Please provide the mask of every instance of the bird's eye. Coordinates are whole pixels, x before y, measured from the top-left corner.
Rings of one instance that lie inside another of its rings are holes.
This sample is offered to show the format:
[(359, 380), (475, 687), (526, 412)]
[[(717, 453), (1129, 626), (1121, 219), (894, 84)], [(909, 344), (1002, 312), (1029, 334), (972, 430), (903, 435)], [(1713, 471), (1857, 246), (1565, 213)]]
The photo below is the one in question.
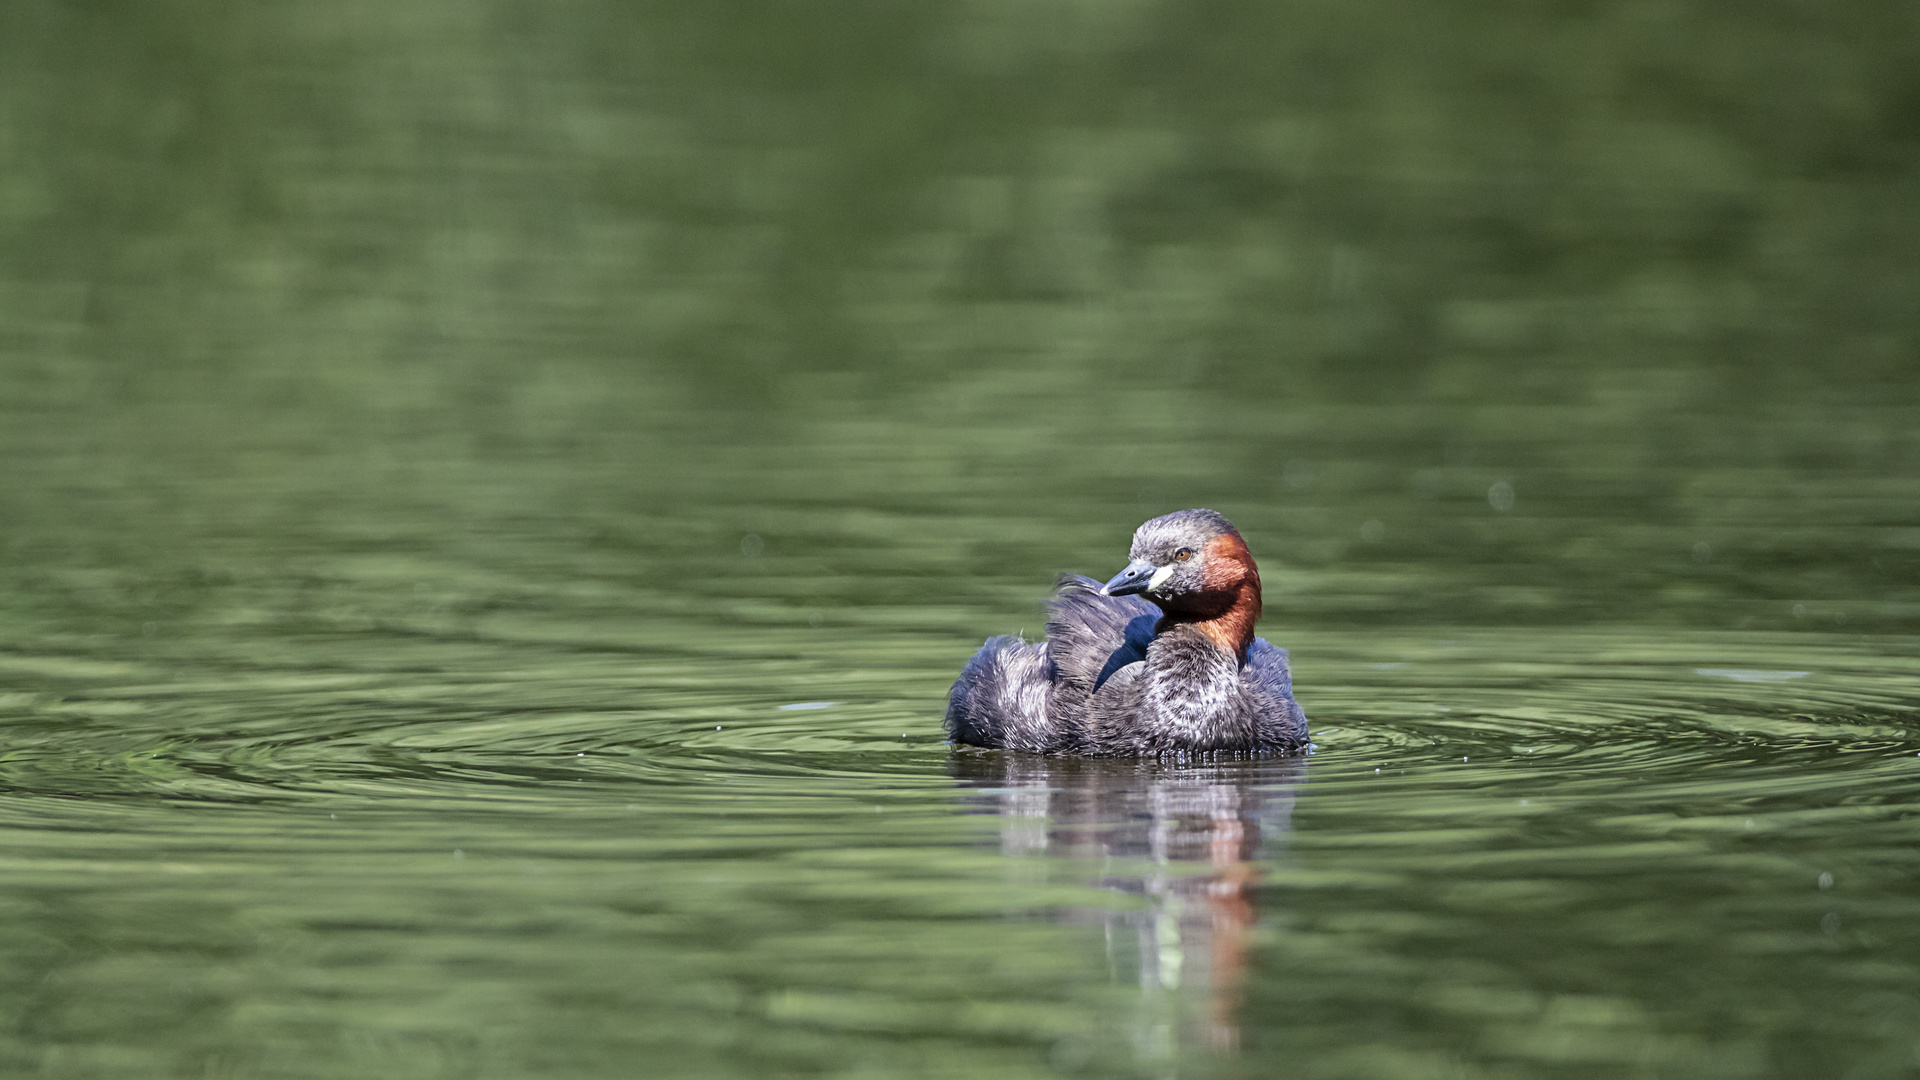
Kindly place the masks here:
[(1181, 562), (1189, 561), (1193, 557), (1194, 553), (1192, 549), (1183, 547), (1177, 550), (1174, 555), (1175, 560)]

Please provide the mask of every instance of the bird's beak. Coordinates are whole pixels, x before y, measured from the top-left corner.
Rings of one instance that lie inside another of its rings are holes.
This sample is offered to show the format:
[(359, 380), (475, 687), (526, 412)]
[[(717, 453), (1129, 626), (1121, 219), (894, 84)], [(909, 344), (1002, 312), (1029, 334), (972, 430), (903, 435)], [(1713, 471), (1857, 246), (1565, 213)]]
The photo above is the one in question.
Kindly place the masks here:
[(1158, 568), (1148, 561), (1136, 559), (1104, 585), (1102, 591), (1104, 595), (1119, 596), (1142, 594), (1149, 588), (1149, 583)]

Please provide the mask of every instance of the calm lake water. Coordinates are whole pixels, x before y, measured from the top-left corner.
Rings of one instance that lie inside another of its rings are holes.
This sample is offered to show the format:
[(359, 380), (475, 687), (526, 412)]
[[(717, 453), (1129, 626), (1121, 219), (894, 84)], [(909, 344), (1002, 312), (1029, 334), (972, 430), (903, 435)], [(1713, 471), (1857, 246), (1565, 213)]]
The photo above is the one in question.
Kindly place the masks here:
[[(0, 1072), (47, 1077), (1899, 1077), (1920, 1073), (1920, 57), (1910, 4), (1605, 5), (974, 2), (797, 4), (23, 2), (0, 14)], [(1316, 748), (1305, 760), (1174, 763), (1051, 760), (949, 748), (940, 727), (946, 686), (986, 635), (1039, 628), (1056, 573), (1113, 574), (1139, 520), (1189, 505), (1229, 514), (1262, 562), (1269, 639), (1290, 648)]]

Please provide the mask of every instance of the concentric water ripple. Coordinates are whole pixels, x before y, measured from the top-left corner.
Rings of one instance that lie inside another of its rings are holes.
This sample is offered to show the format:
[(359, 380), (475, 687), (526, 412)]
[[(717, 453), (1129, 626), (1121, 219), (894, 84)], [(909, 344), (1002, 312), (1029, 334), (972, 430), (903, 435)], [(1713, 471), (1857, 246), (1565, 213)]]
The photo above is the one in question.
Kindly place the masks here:
[[(1076, 1067), (1126, 1071), (1204, 1047), (1311, 1076), (1421, 1070), (1464, 1059), (1522, 1071), (1548, 1066), (1737, 1075), (1782, 1059), (1817, 1027), (1905, 1061), (1892, 1021), (1920, 989), (1920, 913), (1904, 884), (1920, 867), (1920, 698), (1912, 645), (1896, 639), (1479, 630), (1395, 635), (1307, 634), (1293, 640), (1299, 690), (1315, 727), (1313, 755), (1295, 761), (1071, 762), (949, 748), (939, 732), (940, 695), (963, 647), (891, 648), (888, 668), (841, 675), (811, 656), (671, 659), (579, 648), (516, 664), (513, 645), (456, 673), (425, 664), (240, 663), (216, 650), (145, 664), (16, 651), (0, 657), (13, 687), (0, 702), (3, 865), (71, 898), (88, 920), (112, 919), (117, 895), (189, 904), (188, 921), (241, 919), (368, 974), (318, 988), (212, 961), (184, 969), (203, 994), (236, 977), (272, 1009), (252, 1022), (281, 1033), (316, 992), (372, 1003), (395, 991), (466, 1010), (444, 981), (464, 963), (495, 971), (472, 986), (524, 1010), (527, 993), (611, 995), (679, 1019), (644, 1039), (705, 1061), (683, 1031), (719, 1024), (805, 1057), (808, 1035), (1009, 1040)], [(1386, 1064), (1352, 1050), (1385, 1016), (1399, 1033)], [(670, 969), (680, 994), (638, 989), (628, 971)], [(139, 980), (110, 965), (69, 977)], [(1802, 1012), (1805, 992), (1836, 1004), (1822, 1016)]]

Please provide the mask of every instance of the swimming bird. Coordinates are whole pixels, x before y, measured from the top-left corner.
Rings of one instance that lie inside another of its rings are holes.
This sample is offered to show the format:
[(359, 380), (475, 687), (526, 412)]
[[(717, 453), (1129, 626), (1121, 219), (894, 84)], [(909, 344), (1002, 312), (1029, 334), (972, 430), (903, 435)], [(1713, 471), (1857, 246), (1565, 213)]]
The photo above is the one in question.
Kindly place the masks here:
[(1223, 515), (1208, 509), (1189, 509), (1154, 518), (1135, 530), (1126, 568), (1104, 584), (1079, 575), (1063, 575), (1049, 606), (1046, 640), (1032, 644), (1013, 634), (990, 638), (966, 666), (950, 691), (945, 725), (955, 743), (1062, 755), (1145, 756), (1220, 751), (1289, 755), (1307, 747), (1306, 718), (1292, 695), (1287, 653), (1252, 633), (1262, 610), (1258, 568), (1241, 535)]

